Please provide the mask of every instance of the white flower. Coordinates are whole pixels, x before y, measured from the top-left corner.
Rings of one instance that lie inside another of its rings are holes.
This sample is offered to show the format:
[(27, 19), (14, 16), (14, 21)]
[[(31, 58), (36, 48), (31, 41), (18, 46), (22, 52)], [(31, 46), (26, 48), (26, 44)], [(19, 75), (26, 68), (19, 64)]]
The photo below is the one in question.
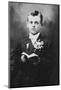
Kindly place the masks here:
[(42, 40), (41, 42), (37, 41), (34, 43), (34, 48), (39, 49), (43, 48), (44, 42)]

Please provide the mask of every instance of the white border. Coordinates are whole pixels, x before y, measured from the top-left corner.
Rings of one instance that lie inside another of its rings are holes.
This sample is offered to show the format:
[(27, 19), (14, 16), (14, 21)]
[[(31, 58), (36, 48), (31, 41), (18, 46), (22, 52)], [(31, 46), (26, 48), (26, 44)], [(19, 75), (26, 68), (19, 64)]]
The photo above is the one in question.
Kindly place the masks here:
[[(1, 0), (0, 3), (0, 90), (8, 90), (8, 86), (7, 88), (8, 82), (8, 1), (12, 1), (23, 2), (30, 2), (35, 3), (33, 2), (37, 3), (52, 4), (60, 4), (60, 16), (61, 14), (61, 1), (59, 0), (33, 0), (35, 1), (31, 0), (25, 0), (27, 1), (23, 0)], [(60, 90), (61, 86), (61, 85), (57, 86), (51, 86), (39, 87), (27, 88), (23, 88), (27, 90), (27, 89), (31, 89), (34, 90), (32, 89), (36, 90), (39, 89), (40, 90), (40, 89), (44, 90), (45, 88), (45, 90), (49, 89), (49, 90), (53, 89), (56, 90)], [(60, 41), (60, 46), (61, 44), (61, 40)], [(60, 74), (61, 76), (61, 72), (60, 70)], [(60, 34), (61, 35), (61, 32), (60, 30)], [(61, 22), (61, 17), (60, 20)], [(61, 52), (61, 47), (60, 50)], [(61, 61), (60, 64), (61, 66)], [(61, 82), (61, 77), (60, 80)], [(61, 36), (60, 36), (60, 39), (61, 37)], [(59, 55), (61, 56), (61, 54)], [(61, 59), (61, 57), (59, 58)], [(20, 89), (19, 87), (18, 89)], [(61, 27), (61, 24), (60, 25)]]

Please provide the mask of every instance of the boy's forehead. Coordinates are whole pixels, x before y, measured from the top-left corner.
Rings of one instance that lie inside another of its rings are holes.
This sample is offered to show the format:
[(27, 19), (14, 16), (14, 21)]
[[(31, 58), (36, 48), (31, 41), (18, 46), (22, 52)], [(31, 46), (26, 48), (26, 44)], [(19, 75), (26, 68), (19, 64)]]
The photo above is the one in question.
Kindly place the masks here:
[(40, 16), (38, 15), (39, 16), (35, 16), (29, 15), (28, 18), (29, 21), (40, 21)]

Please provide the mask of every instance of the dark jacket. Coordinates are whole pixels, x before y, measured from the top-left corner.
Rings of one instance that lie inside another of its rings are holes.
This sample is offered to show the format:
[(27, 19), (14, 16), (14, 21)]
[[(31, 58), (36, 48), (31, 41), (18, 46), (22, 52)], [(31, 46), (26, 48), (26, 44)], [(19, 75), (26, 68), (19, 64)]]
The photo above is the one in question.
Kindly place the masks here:
[[(49, 40), (44, 36), (43, 36), (40, 34), (38, 38), (38, 41), (40, 38), (40, 41), (44, 41), (44, 44), (42, 49), (41, 50), (37, 49), (35, 50), (34, 46), (32, 45), (31, 40), (27, 37), (23, 40), (23, 44), (21, 43), (17, 46), (18, 47), (14, 49), (13, 52), (11, 52), (10, 60), (12, 60), (10, 61), (14, 60), (14, 63), (10, 66), (10, 75), (11, 73), (10, 78), (10, 83), (11, 85), (9, 86), (14, 87), (21, 86), (19, 87), (23, 86), (42, 85), (47, 85), (49, 82), (50, 74), (53, 68), (54, 63), (52, 55), (52, 46), (50, 42), (50, 40)], [(37, 54), (39, 56), (37, 57), (30, 58), (29, 61), (27, 57), (26, 56), (26, 61), (24, 64), (21, 60), (21, 54), (23, 51), (29, 54), (33, 53), (33, 52)], [(27, 43), (29, 43), (29, 48), (26, 47)], [(12, 71), (11, 69), (12, 67), (13, 69)], [(34, 64), (35, 63), (37, 64)]]

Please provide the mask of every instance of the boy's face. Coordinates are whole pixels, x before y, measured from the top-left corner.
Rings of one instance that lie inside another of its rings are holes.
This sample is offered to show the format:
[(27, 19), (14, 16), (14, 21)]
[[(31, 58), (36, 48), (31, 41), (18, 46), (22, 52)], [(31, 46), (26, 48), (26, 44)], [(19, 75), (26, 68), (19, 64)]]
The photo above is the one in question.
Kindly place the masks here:
[(28, 18), (27, 26), (29, 30), (29, 32), (33, 34), (37, 34), (39, 31), (41, 26), (40, 21), (40, 16), (34, 16), (30, 15)]

